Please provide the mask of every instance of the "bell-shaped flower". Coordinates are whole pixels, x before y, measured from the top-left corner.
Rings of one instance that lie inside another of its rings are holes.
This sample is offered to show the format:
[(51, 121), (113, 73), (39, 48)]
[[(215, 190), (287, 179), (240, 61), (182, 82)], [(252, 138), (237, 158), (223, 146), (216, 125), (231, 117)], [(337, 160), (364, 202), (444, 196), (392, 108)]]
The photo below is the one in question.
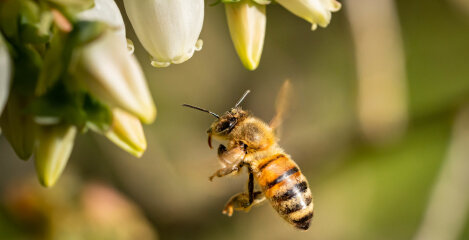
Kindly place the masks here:
[(151, 64), (156, 67), (168, 67), (171, 63), (176, 64), (184, 62), (192, 57), (194, 51), (202, 49), (202, 40), (198, 40), (203, 25), (204, 9), (204, 0), (124, 0), (125, 9), (138, 38), (146, 50), (151, 56)]
[(99, 21), (104, 22), (109, 25), (118, 36), (123, 46), (127, 46), (130, 52), (133, 52), (133, 45), (126, 37), (126, 32), (123, 18), (119, 9), (114, 0), (94, 0), (94, 7), (81, 12), (76, 17), (81, 20), (94, 21)]
[(7, 101), (10, 89), (11, 73), (11, 61), (7, 47), (4, 42), (3, 38), (0, 33), (0, 89), (0, 116), (1, 116), (4, 108)]
[(156, 116), (156, 109), (147, 85), (145, 77), (139, 64), (135, 57), (127, 53), (126, 49), (122, 48), (115, 34), (107, 32), (97, 39), (85, 46), (77, 58), (76, 65), (72, 71), (78, 78), (84, 82), (88, 90), (99, 100), (113, 108), (118, 107), (138, 117), (145, 123), (149, 123), (153, 122)]
[(312, 24), (312, 30), (316, 29), (318, 25), (322, 27), (326, 27), (329, 23), (331, 19), (331, 12), (334, 12), (340, 10), (342, 4), (334, 0), (276, 0), (277, 4), (278, 3), (294, 14), (304, 19)]
[(146, 150), (147, 144), (142, 126), (139, 119), (128, 113), (120, 109), (116, 108), (112, 110), (113, 114), (113, 119), (111, 127), (108, 131), (104, 133), (107, 138), (126, 151), (137, 157), (141, 157), (145, 150)]
[(5, 137), (9, 142), (12, 147), (19, 158), (26, 160), (30, 158), (34, 150), (36, 126), (33, 117), (25, 112), (24, 109), (27, 104), (27, 99), (24, 97), (17, 94), (11, 94), (5, 107), (0, 119), (0, 126)]
[(258, 66), (261, 56), (263, 48), (266, 25), (266, 6), (258, 4), (251, 0), (242, 0), (239, 2), (225, 4), (226, 16), (232, 40), (236, 50), (244, 66), (250, 70), (255, 70)]
[(67, 163), (73, 148), (75, 137), (78, 129), (72, 125), (52, 125), (50, 126), (38, 126), (37, 135), (37, 144), (35, 148), (35, 161), (37, 174), (41, 184), (46, 187), (50, 187), (54, 185), (62, 173)]

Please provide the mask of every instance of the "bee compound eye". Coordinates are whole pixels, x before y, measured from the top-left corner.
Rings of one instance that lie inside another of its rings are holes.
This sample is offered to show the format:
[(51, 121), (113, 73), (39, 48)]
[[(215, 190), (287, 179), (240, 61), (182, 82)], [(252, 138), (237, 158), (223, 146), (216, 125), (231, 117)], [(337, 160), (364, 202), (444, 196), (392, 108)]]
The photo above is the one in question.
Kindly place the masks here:
[(221, 132), (229, 128), (230, 127), (230, 123), (229, 121), (225, 121), (221, 123), (220, 124), (217, 129), (219, 133), (220, 132)]

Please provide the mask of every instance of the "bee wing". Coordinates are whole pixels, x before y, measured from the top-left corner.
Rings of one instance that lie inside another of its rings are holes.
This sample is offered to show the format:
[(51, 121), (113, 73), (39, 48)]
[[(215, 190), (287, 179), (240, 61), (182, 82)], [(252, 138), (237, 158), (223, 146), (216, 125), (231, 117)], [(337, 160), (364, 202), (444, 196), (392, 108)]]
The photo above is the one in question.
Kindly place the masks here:
[(278, 128), (282, 123), (285, 116), (289, 101), (290, 101), (291, 89), (291, 85), (289, 80), (287, 79), (283, 84), (277, 96), (276, 103), (275, 101), (276, 109), (276, 114), (270, 122), (270, 127), (274, 129)]

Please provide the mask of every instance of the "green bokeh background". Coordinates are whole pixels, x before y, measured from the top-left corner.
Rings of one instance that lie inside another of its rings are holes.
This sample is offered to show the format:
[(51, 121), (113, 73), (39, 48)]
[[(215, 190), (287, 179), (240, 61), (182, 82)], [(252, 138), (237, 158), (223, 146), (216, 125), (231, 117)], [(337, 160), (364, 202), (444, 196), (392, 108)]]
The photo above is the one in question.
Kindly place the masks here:
[[(312, 32), (308, 23), (294, 16), (278, 5), (267, 6), (267, 30), (263, 56), (258, 70), (251, 72), (243, 68), (231, 43), (222, 5), (206, 7), (204, 25), (201, 36), (204, 41), (203, 51), (197, 53), (186, 63), (161, 69), (151, 68), (148, 56), (136, 38), (125, 15), (128, 36), (135, 43), (136, 55), (143, 67), (158, 109), (158, 116), (155, 123), (145, 128), (149, 148), (141, 159), (136, 159), (114, 146), (101, 136), (91, 133), (79, 137), (64, 175), (73, 175), (85, 182), (98, 180), (112, 186), (138, 205), (161, 239), (408, 239), (412, 239), (421, 223), (432, 190), (448, 150), (454, 118), (461, 107), (469, 103), (469, 16), (448, 1), (400, 1), (396, 1), (404, 46), (409, 104), (409, 121), (407, 131), (401, 139), (384, 145), (376, 145), (364, 140), (359, 131), (356, 109), (357, 82), (354, 53), (349, 22), (344, 10), (334, 14), (330, 27)], [(235, 213), (231, 219), (221, 214), (225, 201), (234, 194), (243, 190), (247, 177), (246, 173), (209, 182), (208, 177), (219, 167), (215, 151), (207, 148), (205, 132), (213, 119), (208, 115), (182, 108), (181, 103), (189, 103), (208, 108), (219, 113), (228, 110), (246, 89), (251, 89), (251, 93), (243, 105), (257, 116), (267, 121), (273, 116), (275, 96), (285, 78), (291, 79), (294, 92), (289, 116), (284, 124), (280, 143), (299, 165), (309, 181), (314, 197), (316, 215), (308, 232), (299, 232), (282, 220), (268, 204), (253, 208), (250, 213)], [(19, 161), (4, 138), (0, 136), (0, 191), (34, 175), (33, 161)], [(4, 205), (0, 211), (0, 239), (29, 239), (28, 230), (12, 219)], [(469, 223), (465, 222), (466, 227), (459, 239), (469, 239)], [(56, 187), (45, 191), (53, 192), (64, 187), (65, 181), (59, 181)], [(354, 1), (343, 1), (344, 9)]]

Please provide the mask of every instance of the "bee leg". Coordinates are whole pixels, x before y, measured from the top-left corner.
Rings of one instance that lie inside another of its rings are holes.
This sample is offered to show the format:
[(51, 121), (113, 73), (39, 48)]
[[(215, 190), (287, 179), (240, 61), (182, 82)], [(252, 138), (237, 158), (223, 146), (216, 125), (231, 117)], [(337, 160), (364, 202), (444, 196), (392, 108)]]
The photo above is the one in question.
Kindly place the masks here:
[(230, 217), (231, 217), (234, 211), (234, 210), (239, 211), (243, 211), (248, 212), (251, 208), (253, 206), (261, 203), (266, 199), (264, 195), (259, 191), (255, 191), (257, 192), (253, 192), (253, 200), (251, 203), (250, 200), (249, 193), (240, 193), (234, 196), (228, 201), (223, 210), (222, 213)]
[(211, 176), (209, 178), (210, 181), (213, 181), (213, 178), (216, 177), (222, 177), (230, 174), (235, 172), (239, 172), (241, 169), (240, 163), (237, 164), (232, 166), (229, 166), (218, 170)]
[(252, 204), (254, 200), (254, 179), (253, 174), (251, 170), (249, 170), (249, 174), (248, 187), (249, 204)]
[(232, 173), (235, 173), (240, 171), (242, 166), (242, 162), (244, 158), (245, 154), (244, 149), (241, 148), (243, 147), (234, 147), (228, 150), (225, 146), (221, 144), (218, 149), (218, 155), (219, 159), (221, 162), (225, 167), (222, 168), (215, 172), (209, 179), (212, 181), (214, 177), (222, 177)]

